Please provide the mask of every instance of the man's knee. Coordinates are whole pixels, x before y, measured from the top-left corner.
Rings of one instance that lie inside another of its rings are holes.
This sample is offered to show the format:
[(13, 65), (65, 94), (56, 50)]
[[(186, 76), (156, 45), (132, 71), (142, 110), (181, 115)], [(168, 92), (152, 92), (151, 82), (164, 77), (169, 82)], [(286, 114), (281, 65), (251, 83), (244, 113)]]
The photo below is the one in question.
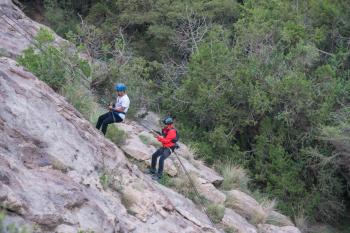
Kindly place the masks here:
[(156, 158), (161, 154), (159, 149), (152, 154), (152, 158)]

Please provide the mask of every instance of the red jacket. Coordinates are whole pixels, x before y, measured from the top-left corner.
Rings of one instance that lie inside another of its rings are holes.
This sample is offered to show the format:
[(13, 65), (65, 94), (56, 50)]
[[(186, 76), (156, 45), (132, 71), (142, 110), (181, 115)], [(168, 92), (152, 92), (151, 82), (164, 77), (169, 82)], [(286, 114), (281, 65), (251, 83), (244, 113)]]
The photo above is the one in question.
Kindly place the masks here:
[(164, 136), (157, 136), (158, 141), (162, 143), (163, 147), (168, 148), (170, 148), (174, 146), (176, 144), (171, 141), (176, 138), (176, 130), (172, 127), (174, 126), (170, 125), (166, 127), (161, 131), (166, 135)]

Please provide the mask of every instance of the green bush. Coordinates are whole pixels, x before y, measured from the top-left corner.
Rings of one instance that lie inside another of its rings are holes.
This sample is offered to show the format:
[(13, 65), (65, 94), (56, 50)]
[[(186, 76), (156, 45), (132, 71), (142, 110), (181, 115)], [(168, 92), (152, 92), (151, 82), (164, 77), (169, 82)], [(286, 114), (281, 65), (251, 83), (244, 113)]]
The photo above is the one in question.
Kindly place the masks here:
[(78, 54), (71, 49), (68, 45), (62, 45), (59, 47), (53, 44), (54, 38), (53, 34), (47, 29), (41, 28), (34, 39), (35, 46), (24, 50), (22, 55), (18, 59), (19, 64), (25, 67), (39, 78), (45, 82), (57, 92), (61, 92), (63, 88), (68, 86), (75, 82), (79, 83), (82, 85), (86, 85), (86, 79), (90, 76), (91, 70), (87, 61), (80, 59)]
[(100, 114), (101, 112), (97, 103), (96, 102), (94, 97), (90, 91), (79, 83), (75, 82), (71, 84), (73, 85), (64, 85), (62, 88), (62, 93), (73, 106), (88, 120), (92, 123), (93, 123), (97, 122), (96, 115)]
[(106, 137), (116, 144), (116, 145), (120, 146), (124, 144), (127, 138), (127, 133), (123, 130), (120, 129), (114, 124), (111, 125), (110, 124), (107, 130)]
[(53, 45), (54, 37), (52, 33), (47, 29), (41, 28), (35, 38), (34, 42), (35, 46), (24, 50), (23, 55), (19, 57), (18, 62), (25, 67), (39, 78), (45, 82), (56, 91), (65, 96), (70, 103), (79, 111), (83, 114), (84, 117), (92, 122), (94, 117), (99, 111), (98, 105), (97, 105), (91, 92), (87, 86), (87, 80), (91, 73), (91, 69), (87, 61), (82, 60), (76, 52), (72, 52), (70, 48), (66, 47), (67, 45), (60, 47)]

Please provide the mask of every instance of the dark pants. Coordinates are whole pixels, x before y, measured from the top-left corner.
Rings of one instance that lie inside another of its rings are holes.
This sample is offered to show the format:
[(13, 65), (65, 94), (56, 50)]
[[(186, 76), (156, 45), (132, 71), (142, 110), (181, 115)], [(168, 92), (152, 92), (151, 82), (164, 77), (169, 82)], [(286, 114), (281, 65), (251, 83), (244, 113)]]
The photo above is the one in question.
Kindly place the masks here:
[(158, 176), (162, 176), (163, 172), (164, 164), (164, 160), (169, 157), (170, 153), (171, 155), (171, 150), (168, 148), (162, 148), (164, 147), (160, 148), (152, 155), (151, 171), (155, 172), (156, 170), (156, 165), (158, 157), (160, 157), (159, 161), (158, 172)]
[[(122, 122), (123, 120), (119, 115), (117, 112), (108, 112), (100, 116), (99, 117), (96, 126), (97, 129), (100, 129), (102, 124), (102, 131), (105, 136), (106, 133), (108, 124)], [(112, 114), (114, 114), (114, 118), (113, 116)]]

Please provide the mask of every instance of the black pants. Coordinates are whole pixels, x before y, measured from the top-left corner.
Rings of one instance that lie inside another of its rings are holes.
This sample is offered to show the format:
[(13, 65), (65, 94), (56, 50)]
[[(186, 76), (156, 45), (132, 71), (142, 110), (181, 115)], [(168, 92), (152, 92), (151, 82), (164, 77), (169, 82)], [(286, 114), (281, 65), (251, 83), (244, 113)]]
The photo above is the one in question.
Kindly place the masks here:
[[(97, 129), (100, 129), (102, 124), (102, 131), (105, 136), (106, 133), (108, 124), (122, 122), (123, 120), (119, 115), (117, 112), (108, 112), (100, 116), (99, 117), (96, 126)], [(112, 114), (114, 114), (114, 118), (113, 116)]]
[(169, 157), (170, 153), (171, 155), (171, 150), (168, 148), (162, 148), (164, 147), (160, 148), (152, 155), (151, 170), (151, 171), (155, 172), (156, 170), (156, 165), (158, 157), (160, 157), (159, 161), (158, 172), (158, 176), (162, 176), (163, 172), (164, 164), (164, 160)]

